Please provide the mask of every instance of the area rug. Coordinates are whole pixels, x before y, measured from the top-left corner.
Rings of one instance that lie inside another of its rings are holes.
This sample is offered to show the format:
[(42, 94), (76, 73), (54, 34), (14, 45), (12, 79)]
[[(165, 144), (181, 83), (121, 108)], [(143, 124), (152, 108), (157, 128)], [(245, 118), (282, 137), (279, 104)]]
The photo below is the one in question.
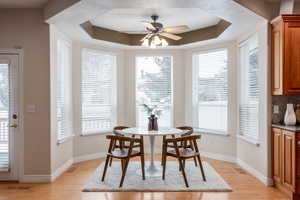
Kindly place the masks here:
[(185, 185), (181, 172), (178, 169), (178, 162), (172, 161), (168, 161), (167, 164), (165, 181), (160, 177), (146, 177), (146, 180), (142, 180), (142, 178), (139, 172), (141, 171), (140, 166), (140, 162), (130, 162), (126, 174), (124, 183), (122, 188), (119, 188), (119, 184), (121, 176), (121, 169), (120, 162), (113, 162), (112, 166), (108, 168), (104, 183), (100, 181), (103, 173), (104, 162), (98, 167), (84, 187), (82, 191), (85, 192), (122, 192), (120, 191), (129, 192), (133, 191), (154, 192), (196, 191), (199, 192), (228, 192), (232, 191), (231, 187), (225, 181), (207, 162), (203, 162), (203, 165), (207, 181), (205, 183), (202, 179), (201, 173), (199, 167), (195, 167), (194, 162), (186, 162), (185, 168), (189, 185), (188, 189)]

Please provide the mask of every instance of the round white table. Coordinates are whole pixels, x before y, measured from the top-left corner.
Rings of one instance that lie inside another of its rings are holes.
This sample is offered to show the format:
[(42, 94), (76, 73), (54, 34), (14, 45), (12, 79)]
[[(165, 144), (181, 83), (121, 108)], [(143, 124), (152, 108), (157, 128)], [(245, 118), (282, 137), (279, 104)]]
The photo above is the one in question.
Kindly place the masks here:
[(148, 131), (148, 129), (146, 128), (132, 127), (134, 128), (129, 128), (121, 130), (120, 133), (124, 134), (125, 135), (136, 135), (149, 136), (150, 140), (150, 155), (151, 155), (150, 159), (150, 163), (146, 170), (146, 176), (151, 177), (157, 177), (162, 175), (162, 168), (160, 164), (154, 162), (154, 154), (155, 140), (155, 136), (161, 136), (176, 135), (180, 135), (185, 133), (185, 131), (179, 129), (173, 128), (159, 128), (159, 130), (157, 131)]

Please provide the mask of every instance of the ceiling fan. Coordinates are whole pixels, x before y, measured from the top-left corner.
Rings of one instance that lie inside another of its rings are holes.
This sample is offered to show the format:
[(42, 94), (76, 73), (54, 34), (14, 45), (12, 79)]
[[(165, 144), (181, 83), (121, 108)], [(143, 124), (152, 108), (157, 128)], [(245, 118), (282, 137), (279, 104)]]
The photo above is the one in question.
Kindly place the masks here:
[(179, 36), (172, 33), (170, 32), (177, 31), (182, 31), (187, 30), (190, 28), (186, 25), (184, 25), (172, 27), (168, 27), (164, 28), (162, 23), (157, 22), (157, 19), (160, 17), (157, 15), (152, 15), (151, 18), (153, 20), (152, 22), (142, 21), (143, 24), (146, 28), (147, 32), (148, 32), (146, 36), (141, 39), (142, 45), (143, 46), (149, 46), (149, 42), (151, 39), (150, 46), (151, 47), (155, 48), (157, 46), (167, 46), (168, 44), (166, 40), (164, 39), (159, 38), (159, 36), (161, 36), (174, 40), (179, 40), (183, 38)]

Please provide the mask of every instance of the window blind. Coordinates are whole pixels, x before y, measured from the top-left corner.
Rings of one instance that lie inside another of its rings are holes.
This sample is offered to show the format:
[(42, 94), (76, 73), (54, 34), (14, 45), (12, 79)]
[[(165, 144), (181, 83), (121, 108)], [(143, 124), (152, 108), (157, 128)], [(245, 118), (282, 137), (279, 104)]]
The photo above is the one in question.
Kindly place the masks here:
[(82, 134), (95, 133), (95, 132), (110, 131), (115, 124), (116, 120), (115, 108), (116, 94), (115, 70), (116, 64), (116, 56), (108, 53), (86, 49), (85, 48), (82, 52), (81, 84), (81, 118)]
[(136, 120), (137, 126), (147, 126), (148, 122), (148, 116), (142, 104), (146, 104), (151, 107), (157, 107), (158, 110), (162, 110), (158, 120), (158, 125), (161, 127), (170, 127), (172, 124), (172, 56), (137, 56), (136, 59)]
[(227, 49), (220, 49), (206, 52), (202, 52), (194, 54), (193, 59), (193, 126), (207, 132), (212, 132), (221, 134), (225, 134), (227, 131), (227, 113), (228, 91), (228, 80), (227, 76), (228, 72), (227, 65)]
[(259, 86), (259, 76), (258, 53), (258, 43), (257, 34), (241, 44), (239, 48), (240, 60), (240, 74), (239, 111), (239, 134), (250, 138), (258, 141), (259, 127), (259, 97), (260, 93)]
[(67, 137), (71, 135), (72, 124), (71, 91), (71, 74), (70, 70), (71, 66), (71, 48), (70, 44), (66, 41), (58, 39), (57, 42), (57, 51), (56, 85), (56, 106), (57, 128), (57, 137), (58, 141), (62, 140)]

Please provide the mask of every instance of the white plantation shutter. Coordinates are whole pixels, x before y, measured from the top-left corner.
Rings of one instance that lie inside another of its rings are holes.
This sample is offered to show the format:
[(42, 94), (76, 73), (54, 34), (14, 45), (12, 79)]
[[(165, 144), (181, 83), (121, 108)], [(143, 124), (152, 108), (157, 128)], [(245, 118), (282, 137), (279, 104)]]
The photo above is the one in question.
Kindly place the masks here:
[(205, 132), (210, 132), (222, 134), (227, 134), (227, 115), (228, 93), (228, 82), (227, 78), (228, 74), (227, 61), (227, 49), (219, 49), (217, 50), (197, 53), (193, 55), (193, 126)]
[(162, 111), (159, 117), (158, 122), (159, 127), (168, 127), (172, 126), (172, 56), (137, 56), (136, 59), (136, 124), (143, 127), (147, 126), (148, 122), (148, 116), (141, 104), (145, 103), (150, 106), (157, 106)]
[(260, 92), (259, 87), (259, 76), (258, 53), (258, 43), (257, 34), (241, 44), (239, 48), (240, 60), (240, 79), (239, 83), (240, 87), (239, 96), (239, 134), (247, 137), (254, 140), (258, 140), (259, 129), (259, 96)]
[(56, 74), (56, 106), (57, 128), (57, 137), (58, 141), (62, 140), (67, 137), (71, 135), (72, 129), (72, 124), (71, 91), (71, 47), (69, 43), (63, 40), (58, 39), (57, 42), (57, 62), (56, 67), (57, 65)]
[(106, 131), (110, 131), (116, 123), (116, 85), (115, 76), (116, 60), (116, 56), (108, 53), (102, 52), (86, 49), (85, 48), (82, 52), (81, 84), (81, 118), (82, 134), (86, 134)]

